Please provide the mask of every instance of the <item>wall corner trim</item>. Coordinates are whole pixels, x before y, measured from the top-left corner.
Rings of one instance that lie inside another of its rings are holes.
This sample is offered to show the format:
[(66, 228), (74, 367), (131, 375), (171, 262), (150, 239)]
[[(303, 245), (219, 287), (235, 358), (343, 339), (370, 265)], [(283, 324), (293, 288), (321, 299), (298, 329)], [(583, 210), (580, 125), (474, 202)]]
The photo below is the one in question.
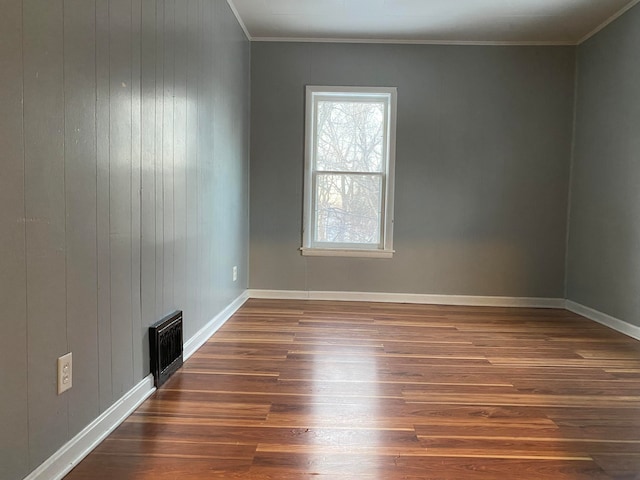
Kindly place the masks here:
[(320, 300), (351, 301), (361, 301), (395, 303), (433, 304), (448, 305), (471, 306), (520, 307), (541, 308), (565, 308), (565, 300), (560, 298), (515, 297), (489, 296), (448, 295), (430, 294), (381, 293), (375, 292), (339, 292), (317, 291), (271, 290), (251, 289), (247, 291), (250, 298), (275, 299)]
[(148, 375), (128, 392), (44, 462), (23, 480), (60, 480), (68, 473), (135, 410), (143, 402), (155, 391), (153, 376)]
[(248, 300), (249, 296), (247, 290), (246, 290), (232, 302), (211, 320), (194, 335), (189, 340), (185, 342), (183, 350), (183, 357), (185, 361), (195, 353), (201, 346), (205, 344), (210, 337)]
[(585, 317), (635, 339), (640, 341), (640, 327), (631, 324), (627, 322), (591, 308), (570, 300), (566, 300), (566, 309), (572, 312)]

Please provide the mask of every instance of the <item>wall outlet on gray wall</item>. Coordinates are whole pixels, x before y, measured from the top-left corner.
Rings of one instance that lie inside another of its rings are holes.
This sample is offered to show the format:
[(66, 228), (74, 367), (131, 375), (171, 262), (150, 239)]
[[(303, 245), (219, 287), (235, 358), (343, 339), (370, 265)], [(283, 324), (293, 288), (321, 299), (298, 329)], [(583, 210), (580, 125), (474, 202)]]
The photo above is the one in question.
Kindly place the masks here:
[(57, 391), (59, 395), (68, 390), (72, 387), (72, 352), (70, 352), (58, 358), (57, 363)]

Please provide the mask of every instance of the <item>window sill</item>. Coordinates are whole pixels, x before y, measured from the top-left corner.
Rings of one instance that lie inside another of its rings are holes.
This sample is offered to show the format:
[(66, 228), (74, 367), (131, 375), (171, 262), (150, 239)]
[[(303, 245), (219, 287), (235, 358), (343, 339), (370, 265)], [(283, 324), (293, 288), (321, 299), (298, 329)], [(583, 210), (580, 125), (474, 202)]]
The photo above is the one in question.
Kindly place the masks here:
[(376, 258), (392, 258), (395, 251), (393, 250), (377, 250), (355, 249), (333, 249), (311, 248), (303, 248), (300, 249), (303, 256), (322, 256), (345, 257)]

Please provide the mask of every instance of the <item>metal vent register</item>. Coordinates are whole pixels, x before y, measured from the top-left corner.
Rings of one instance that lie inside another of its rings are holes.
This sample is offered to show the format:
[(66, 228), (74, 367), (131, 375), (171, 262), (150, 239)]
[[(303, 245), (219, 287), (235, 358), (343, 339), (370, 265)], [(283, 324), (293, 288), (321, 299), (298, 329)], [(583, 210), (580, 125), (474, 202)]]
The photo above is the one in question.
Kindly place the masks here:
[(183, 324), (182, 311), (178, 311), (169, 315), (149, 328), (150, 351), (151, 357), (151, 370), (154, 376), (155, 387), (159, 387), (168, 380), (171, 375), (183, 365)]

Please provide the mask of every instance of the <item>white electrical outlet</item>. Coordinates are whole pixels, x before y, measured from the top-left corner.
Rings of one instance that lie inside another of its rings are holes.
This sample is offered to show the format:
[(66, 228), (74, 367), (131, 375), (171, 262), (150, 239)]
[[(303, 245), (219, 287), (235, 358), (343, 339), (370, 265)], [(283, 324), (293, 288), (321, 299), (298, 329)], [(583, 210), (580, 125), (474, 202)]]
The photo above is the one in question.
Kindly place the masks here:
[(58, 358), (57, 363), (57, 384), (58, 396), (72, 387), (72, 353), (70, 352)]
[(234, 283), (236, 280), (237, 282), (238, 270), (237, 266), (233, 266), (233, 272), (232, 274)]

